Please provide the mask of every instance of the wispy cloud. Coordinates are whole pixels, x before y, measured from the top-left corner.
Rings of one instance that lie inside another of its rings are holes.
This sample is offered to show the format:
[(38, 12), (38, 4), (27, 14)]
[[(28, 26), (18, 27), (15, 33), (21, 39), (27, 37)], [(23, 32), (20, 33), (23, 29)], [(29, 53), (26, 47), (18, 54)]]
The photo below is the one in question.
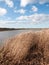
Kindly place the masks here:
[(32, 3), (33, 4), (37, 3), (41, 4), (48, 3), (49, 1), (49, 0), (21, 0), (20, 6), (25, 7), (27, 5)]
[(13, 7), (14, 5), (14, 4), (13, 0), (0, 0), (0, 2), (5, 2), (8, 6), (9, 7)]
[(14, 5), (13, 1), (11, 0), (4, 0), (6, 4), (10, 7), (13, 7)]
[(26, 10), (22, 9), (16, 10), (18, 9), (14, 9), (15, 14), (16, 13), (25, 14)]
[(38, 13), (32, 15), (26, 16), (22, 16), (15, 18), (17, 19), (13, 21), (11, 20), (3, 20), (5, 21), (1, 20), (0, 19), (0, 24), (18, 24), (16, 23), (21, 24), (21, 23), (24, 24), (37, 24), (41, 23), (39, 24), (49, 22), (49, 15), (45, 14), (36, 14)]
[[(45, 23), (45, 22), (49, 22), (49, 15), (46, 14), (33, 14), (33, 15), (29, 15), (29, 16), (21, 16), (15, 19), (17, 20), (17, 22), (21, 22), (21, 23), (24, 23), (25, 22), (26, 23), (30, 24), (31, 23), (31, 24), (38, 24), (38, 23), (43, 23), (43, 22)], [(23, 21), (24, 21), (24, 22)]]

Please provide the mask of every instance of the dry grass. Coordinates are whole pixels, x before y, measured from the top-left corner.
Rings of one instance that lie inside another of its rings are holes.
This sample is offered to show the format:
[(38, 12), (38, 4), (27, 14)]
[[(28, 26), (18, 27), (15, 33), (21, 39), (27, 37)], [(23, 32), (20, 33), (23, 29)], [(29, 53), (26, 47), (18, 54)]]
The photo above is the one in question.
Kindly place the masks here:
[(0, 65), (48, 65), (49, 63), (49, 28), (48, 30), (44, 30), (37, 32), (31, 32), (33, 31), (29, 32), (22, 33), (6, 41), (6, 42), (2, 48), (0, 50)]

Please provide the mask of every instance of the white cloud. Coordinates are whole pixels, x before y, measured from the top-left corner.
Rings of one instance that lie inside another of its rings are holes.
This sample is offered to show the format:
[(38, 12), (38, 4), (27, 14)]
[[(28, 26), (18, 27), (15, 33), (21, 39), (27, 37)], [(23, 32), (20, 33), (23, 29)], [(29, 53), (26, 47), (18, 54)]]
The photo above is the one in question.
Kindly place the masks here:
[(11, 0), (5, 0), (5, 2), (9, 7), (13, 7), (14, 5), (13, 1)]
[(25, 13), (25, 10), (23, 9), (19, 9), (21, 10), (17, 11), (23, 14)]
[(20, 6), (25, 7), (27, 5), (32, 3), (33, 4), (37, 3), (42, 4), (49, 2), (49, 0), (21, 0)]
[(33, 0), (21, 0), (21, 4), (19, 4), (23, 7), (24, 7)]
[(6, 14), (7, 12), (8, 11), (4, 8), (1, 8), (0, 6), (0, 16), (2, 16)]
[(15, 20), (22, 21), (28, 20), (28, 16), (21, 16), (19, 17)]
[(8, 26), (12, 27), (11, 26), (15, 27), (12, 25), (21, 24), (26, 24), (24, 25), (30, 24), (28, 25), (32, 24), (35, 25), (35, 24), (39, 25), (39, 23), (42, 24), (48, 23), (49, 21), (49, 15), (45, 14), (32, 14), (34, 15), (25, 16), (21, 16), (17, 18), (15, 18), (17, 19), (13, 21), (11, 20), (3, 20), (5, 21), (1, 20), (0, 21), (0, 27), (4, 27), (2, 26), (6, 27), (10, 27)]
[(45, 22), (49, 22), (49, 15), (43, 14), (32, 14), (34, 15), (26, 16), (21, 16), (17, 18), (16, 19), (17, 22), (22, 23), (32, 24), (36, 24), (44, 22), (45, 24)]
[(37, 12), (38, 10), (39, 9), (35, 6), (32, 7), (33, 12)]
[(0, 0), (0, 2), (5, 2), (9, 7), (13, 7), (14, 5), (13, 1), (11, 0)]
[(23, 14), (27, 11), (23, 9), (16, 10), (15, 8), (14, 12), (17, 13)]

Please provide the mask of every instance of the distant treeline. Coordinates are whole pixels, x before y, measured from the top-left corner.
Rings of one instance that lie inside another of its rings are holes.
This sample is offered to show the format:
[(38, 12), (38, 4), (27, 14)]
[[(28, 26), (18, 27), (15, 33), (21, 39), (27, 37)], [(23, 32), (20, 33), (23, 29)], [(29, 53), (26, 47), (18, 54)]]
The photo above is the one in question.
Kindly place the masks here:
[(0, 28), (0, 31), (4, 31), (13, 30), (38, 30), (47, 29), (49, 28)]
[(5, 31), (12, 30), (16, 30), (13, 28), (0, 28), (0, 31)]

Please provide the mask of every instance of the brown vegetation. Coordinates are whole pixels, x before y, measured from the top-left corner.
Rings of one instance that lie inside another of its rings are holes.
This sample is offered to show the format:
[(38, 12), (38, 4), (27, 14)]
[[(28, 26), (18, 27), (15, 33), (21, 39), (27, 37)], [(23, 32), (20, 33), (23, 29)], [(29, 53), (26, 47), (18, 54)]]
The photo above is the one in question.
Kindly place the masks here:
[(44, 30), (37, 32), (31, 32), (33, 31), (30, 32), (22, 33), (18, 35), (13, 38), (8, 40), (8, 42), (7, 40), (5, 45), (4, 43), (4, 45), (0, 50), (0, 65), (49, 65), (49, 28), (48, 30)]

